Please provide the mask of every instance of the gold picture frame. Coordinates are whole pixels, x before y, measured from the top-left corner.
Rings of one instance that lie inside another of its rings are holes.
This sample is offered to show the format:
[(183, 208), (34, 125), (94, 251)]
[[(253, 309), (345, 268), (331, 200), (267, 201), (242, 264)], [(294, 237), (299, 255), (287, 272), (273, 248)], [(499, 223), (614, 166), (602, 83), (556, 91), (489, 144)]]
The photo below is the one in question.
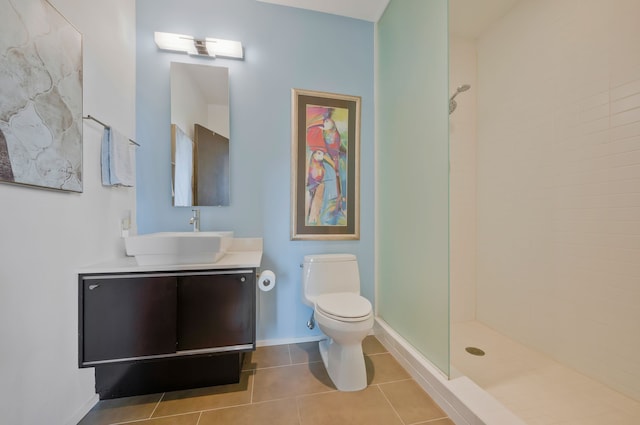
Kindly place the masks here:
[(359, 233), (360, 133), (361, 97), (299, 89), (292, 89), (292, 144), (291, 167), (291, 240), (357, 240), (361, 237)]

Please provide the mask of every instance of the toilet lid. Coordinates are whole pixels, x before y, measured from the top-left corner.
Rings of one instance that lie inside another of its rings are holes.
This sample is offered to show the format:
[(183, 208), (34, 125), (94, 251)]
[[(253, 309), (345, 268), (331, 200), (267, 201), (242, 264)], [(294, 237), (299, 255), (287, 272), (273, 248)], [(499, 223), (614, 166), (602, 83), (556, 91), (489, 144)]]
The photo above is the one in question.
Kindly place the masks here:
[(352, 319), (363, 318), (367, 316), (371, 313), (372, 309), (371, 303), (365, 298), (355, 293), (348, 293), (335, 293), (319, 295), (316, 299), (316, 308), (329, 315), (339, 318)]

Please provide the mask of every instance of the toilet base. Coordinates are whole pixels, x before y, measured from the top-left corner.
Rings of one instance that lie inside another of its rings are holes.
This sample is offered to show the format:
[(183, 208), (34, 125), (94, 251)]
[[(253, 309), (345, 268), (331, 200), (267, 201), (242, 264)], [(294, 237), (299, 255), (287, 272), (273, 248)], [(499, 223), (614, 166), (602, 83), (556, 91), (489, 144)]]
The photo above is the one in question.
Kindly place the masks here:
[(319, 350), (326, 369), (332, 381), (338, 390), (343, 391), (358, 391), (367, 387), (367, 376), (361, 340), (353, 344), (337, 344), (331, 339), (319, 340)]

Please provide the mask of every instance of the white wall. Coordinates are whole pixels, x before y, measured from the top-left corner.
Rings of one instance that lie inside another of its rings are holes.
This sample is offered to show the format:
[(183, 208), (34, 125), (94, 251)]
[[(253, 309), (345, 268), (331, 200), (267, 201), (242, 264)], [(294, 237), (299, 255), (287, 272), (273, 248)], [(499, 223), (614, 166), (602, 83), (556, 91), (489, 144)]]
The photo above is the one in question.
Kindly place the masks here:
[(229, 106), (227, 105), (210, 104), (207, 106), (208, 116), (208, 128), (225, 137), (230, 139), (229, 120)]
[[(87, 121), (84, 126), (83, 159), (84, 192), (80, 194), (63, 193), (4, 184), (0, 185), (1, 212), (0, 229), (0, 422), (7, 424), (75, 424), (94, 399), (93, 369), (79, 370), (77, 366), (77, 267), (111, 258), (122, 253), (118, 222), (126, 210), (135, 210), (135, 189), (107, 189), (100, 186), (99, 152), (102, 127)], [(91, 114), (133, 138), (135, 134), (135, 18), (134, 2), (130, 0), (114, 0), (107, 2), (95, 0), (54, 0), (53, 4), (83, 33), (84, 69), (84, 114)]]
[[(177, 125), (193, 141), (195, 137), (194, 123), (202, 124), (208, 122), (208, 106), (204, 94), (196, 83), (187, 72), (171, 72), (171, 123)], [(171, 64), (171, 67), (178, 66), (184, 66), (181, 64)]]
[(452, 36), (449, 40), (449, 94), (455, 93), (456, 88), (465, 84), (471, 84), (471, 89), (458, 95), (455, 100), (459, 105), (449, 118), (450, 162), (450, 287), (451, 319), (452, 323), (475, 320), (476, 316), (476, 246), (477, 242), (476, 215), (476, 140), (477, 56), (475, 40)]
[(477, 318), (497, 330), (538, 349), (632, 397), (640, 400), (640, 307), (640, 56), (638, 48), (640, 37), (640, 3), (636, 0), (542, 0), (522, 2), (478, 41), (478, 51), (478, 288)]

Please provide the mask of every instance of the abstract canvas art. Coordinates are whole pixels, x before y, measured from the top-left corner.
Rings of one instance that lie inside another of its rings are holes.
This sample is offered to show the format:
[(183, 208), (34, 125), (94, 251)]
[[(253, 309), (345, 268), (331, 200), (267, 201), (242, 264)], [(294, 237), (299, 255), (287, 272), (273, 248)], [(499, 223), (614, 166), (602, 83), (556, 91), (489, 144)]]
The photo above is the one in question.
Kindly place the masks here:
[(359, 239), (359, 149), (360, 127), (360, 97), (294, 89), (292, 103), (293, 118), (292, 143), (292, 223), (291, 239), (296, 240), (332, 240)]
[(82, 36), (51, 4), (43, 0), (4, 0), (0, 20), (0, 181), (38, 187), (77, 192), (82, 192)]

